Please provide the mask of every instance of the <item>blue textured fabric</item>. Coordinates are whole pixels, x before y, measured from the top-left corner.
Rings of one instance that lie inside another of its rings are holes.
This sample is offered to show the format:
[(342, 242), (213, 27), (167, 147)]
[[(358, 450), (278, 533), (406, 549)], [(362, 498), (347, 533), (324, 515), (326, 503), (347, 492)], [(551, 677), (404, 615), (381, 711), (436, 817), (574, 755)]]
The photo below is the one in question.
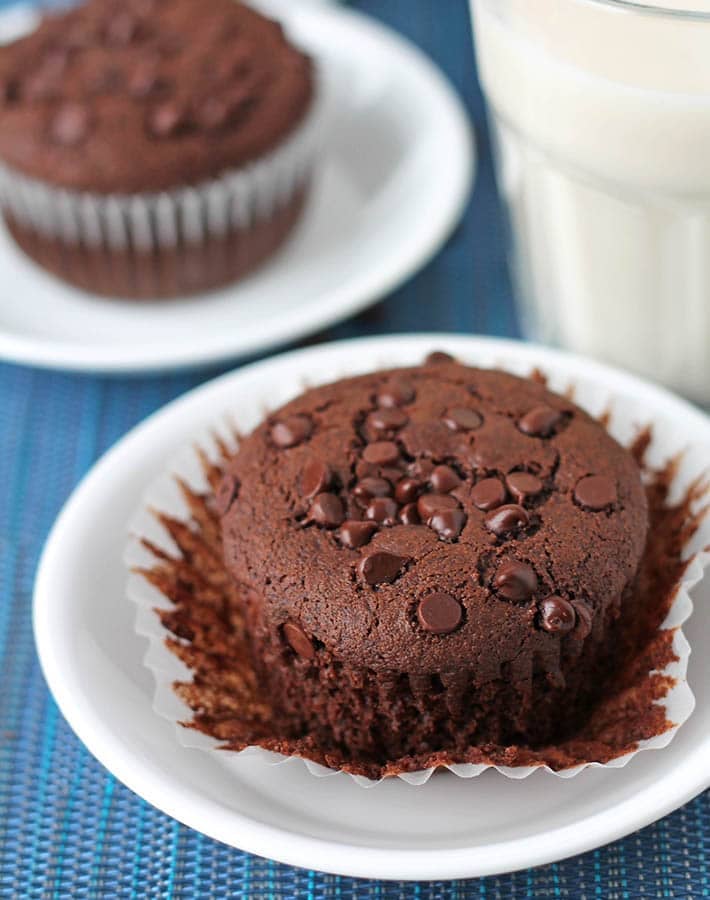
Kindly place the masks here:
[[(0, 670), (3, 674), (0, 707), (0, 896), (37, 898), (142, 897), (346, 898), (593, 897), (707, 897), (710, 892), (706, 846), (710, 836), (710, 794), (702, 795), (674, 814), (632, 836), (597, 851), (544, 868), (464, 882), (414, 884), (374, 882), (334, 877), (283, 866), (222, 846), (174, 822), (133, 795), (106, 772), (73, 736), (46, 690), (34, 651), (30, 619), (32, 581), (42, 543), (65, 498), (97, 457), (133, 425), (166, 402), (222, 370), (135, 379), (91, 378), (0, 365)], [(465, 0), (358, 0), (354, 4), (403, 32), (424, 48), (443, 67), (462, 94), (478, 129), (480, 158), (477, 190), (464, 220), (436, 260), (374, 310), (313, 340), (416, 329), (515, 335), (517, 329), (503, 257), (503, 226), (494, 190), (480, 94), (475, 79)]]

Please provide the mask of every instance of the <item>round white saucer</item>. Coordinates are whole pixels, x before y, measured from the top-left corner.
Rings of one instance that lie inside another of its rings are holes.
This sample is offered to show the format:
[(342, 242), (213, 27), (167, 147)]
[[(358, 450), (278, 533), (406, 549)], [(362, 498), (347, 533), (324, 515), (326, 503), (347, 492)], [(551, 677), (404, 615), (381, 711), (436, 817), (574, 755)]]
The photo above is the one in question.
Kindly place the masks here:
[[(288, 245), (261, 269), (234, 286), (194, 298), (147, 303), (110, 300), (81, 293), (42, 271), (17, 249), (0, 225), (0, 359), (48, 367), (109, 372), (147, 371), (202, 364), (255, 353), (327, 327), (377, 301), (427, 262), (440, 246), (460, 216), (469, 194), (475, 160), (471, 132), (463, 106), (443, 76), (422, 52), (390, 30), (359, 13), (324, 4), (270, 0), (270, 10), (281, 13), (289, 31), (321, 64), (331, 117), (325, 155), (306, 214)], [(25, 29), (32, 18), (25, 7), (0, 14), (0, 38), (8, 39)]]
[(710, 655), (706, 652), (710, 623), (710, 589), (707, 579), (695, 589), (696, 610), (683, 629), (693, 648), (688, 674), (698, 705), (667, 748), (638, 754), (622, 769), (589, 769), (566, 781), (541, 771), (519, 782), (490, 771), (468, 781), (443, 773), (419, 788), (394, 779), (365, 791), (345, 774), (316, 779), (297, 762), (274, 767), (255, 757), (239, 757), (226, 766), (223, 754), (181, 747), (171, 723), (153, 712), (153, 678), (142, 662), (148, 643), (134, 632), (135, 609), (125, 596), (126, 574), (122, 561), (128, 526), (146, 488), (166, 467), (171, 457), (229, 411), (242, 430), (257, 423), (264, 398), (273, 406), (299, 390), (304, 378), (314, 383), (340, 373), (418, 362), (432, 349), (446, 349), (466, 361), (484, 365), (503, 364), (526, 371), (537, 365), (552, 376), (554, 387), (592, 379), (614, 396), (630, 395), (681, 440), (710, 446), (710, 420), (681, 400), (633, 377), (582, 358), (514, 342), (461, 337), (428, 335), (343, 342), (294, 352), (230, 373), (197, 389), (158, 412), (120, 441), (90, 472), (64, 508), (48, 540), (37, 575), (34, 612), (36, 641), (46, 679), (64, 715), (91, 752), (130, 789), (182, 822), (228, 844), (294, 865), (362, 877), (426, 879), (478, 876), (549, 862), (602, 845), (645, 825), (676, 808), (710, 784)]

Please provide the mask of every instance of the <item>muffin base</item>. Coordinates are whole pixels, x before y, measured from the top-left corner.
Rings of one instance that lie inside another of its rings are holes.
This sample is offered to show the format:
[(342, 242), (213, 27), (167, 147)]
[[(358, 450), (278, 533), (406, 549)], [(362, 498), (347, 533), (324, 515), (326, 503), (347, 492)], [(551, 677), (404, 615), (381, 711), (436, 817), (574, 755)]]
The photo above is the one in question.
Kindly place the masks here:
[[(180, 479), (181, 492), (189, 510), (188, 517), (154, 513), (179, 550), (177, 554), (146, 538), (139, 539), (155, 562), (136, 570), (173, 605), (168, 609), (155, 610), (162, 624), (164, 645), (191, 671), (191, 680), (166, 683), (192, 712), (181, 725), (217, 741), (220, 748), (238, 752), (253, 746), (304, 759), (372, 780), (461, 764), (526, 768), (544, 766), (557, 772), (593, 763), (607, 764), (639, 749), (639, 743), (662, 735), (673, 727), (661, 702), (676, 683), (666, 668), (679, 658), (674, 648), (675, 629), (662, 627), (690, 564), (683, 561), (683, 549), (702, 522), (702, 510), (693, 512), (704, 493), (704, 485), (694, 484), (677, 506), (668, 506), (668, 493), (674, 479), (674, 463), (662, 472), (647, 471), (651, 524), (649, 543), (634, 590), (618, 626), (617, 656), (600, 680), (600, 699), (581, 711), (584, 721), (567, 733), (539, 746), (524, 743), (486, 742), (462, 729), (447, 746), (444, 734), (435, 738), (436, 751), (426, 741), (410, 742), (413, 752), (400, 754), (350, 747), (336, 737), (328, 721), (314, 732), (298, 710), (294, 716), (283, 715), (284, 701), (273, 697), (261, 666), (255, 665), (250, 634), (255, 597), (235, 583), (223, 565), (220, 528), (213, 495), (219, 484), (230, 452), (218, 441), (221, 459), (213, 463), (199, 453), (211, 491), (198, 493)], [(632, 449), (641, 464), (646, 443), (642, 439)], [(331, 693), (337, 693), (341, 685), (331, 684)], [(448, 701), (442, 697), (441, 710), (448, 709)]]
[(5, 212), (6, 225), (16, 244), (35, 262), (61, 279), (83, 290), (104, 296), (140, 300), (163, 299), (189, 295), (218, 288), (244, 277), (272, 256), (288, 238), (301, 216), (308, 196), (308, 188), (304, 187), (296, 193), (290, 201), (267, 218), (242, 229), (234, 229), (222, 237), (212, 236), (202, 243), (179, 243), (173, 247), (163, 247), (146, 252), (131, 247), (121, 250), (104, 246), (92, 247), (82, 243), (71, 243), (43, 235), (33, 229), (27, 228)]

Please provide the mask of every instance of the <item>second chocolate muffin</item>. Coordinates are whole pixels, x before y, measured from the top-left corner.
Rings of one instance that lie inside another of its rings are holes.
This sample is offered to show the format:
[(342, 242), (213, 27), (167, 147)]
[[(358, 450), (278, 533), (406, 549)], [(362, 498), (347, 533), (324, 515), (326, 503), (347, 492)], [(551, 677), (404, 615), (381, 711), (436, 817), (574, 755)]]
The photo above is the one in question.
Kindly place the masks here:
[(540, 744), (563, 734), (583, 717), (614, 654), (614, 625), (632, 588), (646, 540), (648, 508), (635, 460), (581, 409), (537, 383), (500, 372), (468, 368), (444, 357), (420, 367), (355, 377), (309, 391), (270, 416), (241, 446), (219, 491), (227, 566), (242, 587), (254, 660), (294, 734), (308, 734), (362, 757), (384, 759), (473, 745)]

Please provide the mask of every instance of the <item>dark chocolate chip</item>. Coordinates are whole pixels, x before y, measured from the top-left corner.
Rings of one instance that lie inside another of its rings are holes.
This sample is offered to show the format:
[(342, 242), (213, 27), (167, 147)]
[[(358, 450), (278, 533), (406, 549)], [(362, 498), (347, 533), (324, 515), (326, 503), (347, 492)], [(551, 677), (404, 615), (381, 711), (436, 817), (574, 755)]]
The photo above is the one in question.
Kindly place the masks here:
[(410, 504), (416, 501), (422, 490), (422, 485), (420, 481), (414, 478), (406, 477), (398, 481), (395, 488), (395, 497), (398, 502), (404, 504)]
[(216, 130), (225, 126), (229, 120), (230, 114), (230, 104), (221, 98), (215, 97), (210, 97), (200, 103), (195, 112), (195, 119), (200, 128), (209, 131)]
[(459, 507), (457, 500), (448, 494), (441, 494), (427, 493), (418, 498), (417, 504), (417, 508), (421, 518), (426, 522), (431, 516), (440, 511), (456, 509)]
[(430, 476), (429, 481), (435, 492), (442, 493), (447, 493), (453, 490), (461, 484), (461, 480), (457, 473), (450, 466), (444, 465), (440, 465), (435, 467)]
[(138, 64), (135, 68), (130, 76), (128, 83), (128, 90), (131, 95), (137, 98), (143, 98), (155, 93), (167, 86), (167, 81), (160, 76), (157, 66), (154, 61), (147, 61)]
[(370, 444), (365, 447), (362, 455), (365, 461), (378, 466), (386, 466), (390, 465), (398, 460), (400, 455), (398, 446), (394, 442), (388, 441), (378, 441)]
[(506, 491), (504, 486), (498, 478), (491, 477), (482, 480), (475, 485), (471, 492), (471, 497), (472, 501), (476, 507), (484, 511), (492, 510), (502, 505), (506, 499)]
[(593, 613), (591, 608), (584, 600), (573, 600), (572, 605), (576, 614), (576, 624), (573, 636), (578, 639), (582, 640), (589, 636), (592, 630), (592, 625)]
[(458, 431), (468, 431), (478, 429), (482, 424), (483, 420), (480, 414), (474, 410), (462, 407), (455, 407), (448, 410), (443, 417), (443, 421), (451, 430)]
[(332, 481), (332, 473), (329, 467), (323, 461), (316, 459), (312, 459), (306, 463), (302, 471), (300, 481), (300, 492), (302, 497), (309, 498), (327, 490), (330, 486)]
[(375, 497), (369, 503), (365, 511), (366, 519), (385, 525), (392, 525), (396, 524), (399, 510), (398, 504), (390, 497)]
[(488, 513), (484, 520), (485, 525), (487, 529), (495, 534), (499, 537), (503, 537), (529, 525), (529, 517), (525, 509), (519, 505), (509, 504), (497, 508)]
[(383, 466), (385, 467), (380, 467), (379, 472), (382, 477), (394, 484), (396, 484), (401, 478), (403, 474), (402, 470), (400, 468), (393, 466)]
[(511, 473), (506, 478), (506, 482), (508, 489), (518, 503), (524, 503), (528, 498), (533, 497), (540, 493), (543, 489), (543, 484), (541, 480), (530, 473), (520, 471)]
[(141, 33), (141, 25), (138, 19), (137, 19), (129, 13), (122, 12), (115, 15), (110, 18), (105, 28), (105, 40), (110, 46), (119, 47), (124, 47), (129, 45), (138, 39)]
[(502, 562), (498, 568), (493, 581), (493, 586), (498, 595), (508, 600), (515, 601), (528, 601), (538, 587), (538, 580), (535, 572), (530, 565), (514, 559), (507, 559)]
[(426, 458), (415, 460), (409, 467), (409, 471), (412, 476), (419, 478), (424, 481), (428, 480), (429, 477), (434, 468), (434, 463), (430, 460)]
[(302, 443), (310, 436), (313, 427), (311, 419), (308, 416), (300, 414), (296, 414), (288, 416), (284, 419), (277, 422), (271, 427), (271, 439), (276, 446), (282, 449), (290, 448)]
[(358, 565), (358, 571), (367, 583), (373, 586), (384, 583), (391, 583), (396, 579), (407, 561), (405, 558), (386, 552), (376, 552), (363, 558)]
[(574, 497), (579, 505), (592, 511), (599, 511), (613, 505), (617, 499), (617, 490), (614, 480), (606, 476), (590, 475), (579, 480), (574, 491)]
[(459, 536), (466, 522), (466, 514), (460, 509), (448, 509), (435, 512), (427, 521), (427, 525), (439, 535), (439, 537), (445, 540), (454, 540)]
[(179, 133), (186, 125), (187, 119), (184, 110), (175, 102), (167, 101), (154, 108), (150, 114), (148, 122), (150, 132), (155, 136), (161, 138), (171, 137)]
[(344, 518), (344, 510), (342, 502), (337, 495), (325, 492), (317, 495), (314, 499), (309, 510), (309, 518), (318, 524), (328, 528), (335, 528), (343, 522)]
[(293, 650), (300, 656), (307, 659), (312, 659), (315, 655), (315, 648), (311, 640), (300, 625), (294, 622), (286, 622), (282, 627), (284, 638)]
[(223, 516), (228, 510), (238, 495), (239, 487), (239, 482), (234, 476), (227, 474), (222, 479), (215, 495), (215, 505), (216, 511), (219, 516)]
[(402, 508), (399, 513), (399, 520), (402, 525), (417, 525), (421, 523), (421, 520), (417, 508), (416, 503), (409, 503)]
[(458, 600), (449, 594), (442, 592), (437, 592), (428, 595), (420, 600), (417, 610), (417, 618), (422, 628), (426, 631), (433, 634), (446, 634), (455, 630), (461, 623), (463, 616), (463, 610)]
[(518, 423), (518, 427), (521, 432), (529, 436), (540, 437), (547, 437), (551, 436), (563, 417), (562, 412), (545, 405), (540, 405), (532, 409), (521, 418)]
[(84, 141), (88, 134), (90, 122), (89, 114), (86, 108), (78, 103), (66, 103), (61, 107), (52, 120), (50, 133), (53, 141), (65, 147), (74, 147)]
[(443, 351), (432, 351), (425, 359), (425, 364), (438, 364), (455, 362), (454, 357)]
[(405, 426), (408, 421), (408, 416), (400, 410), (395, 408), (382, 408), (370, 413), (367, 418), (367, 424), (375, 431), (388, 432), (395, 431)]
[(374, 522), (365, 522), (354, 520), (348, 520), (342, 524), (338, 532), (337, 537), (344, 546), (350, 549), (358, 549), (367, 543), (378, 528)]
[(353, 488), (352, 493), (357, 499), (366, 501), (375, 497), (387, 497), (392, 495), (392, 486), (390, 482), (382, 478), (376, 477), (365, 477), (358, 482)]
[(410, 403), (415, 399), (416, 393), (414, 387), (410, 382), (403, 379), (393, 379), (381, 388), (377, 395), (377, 402), (379, 406), (389, 408), (399, 407)]
[(557, 633), (564, 634), (569, 632), (574, 628), (576, 619), (575, 611), (570, 602), (560, 596), (552, 595), (544, 599), (540, 604), (540, 622), (543, 629), (551, 633)]

